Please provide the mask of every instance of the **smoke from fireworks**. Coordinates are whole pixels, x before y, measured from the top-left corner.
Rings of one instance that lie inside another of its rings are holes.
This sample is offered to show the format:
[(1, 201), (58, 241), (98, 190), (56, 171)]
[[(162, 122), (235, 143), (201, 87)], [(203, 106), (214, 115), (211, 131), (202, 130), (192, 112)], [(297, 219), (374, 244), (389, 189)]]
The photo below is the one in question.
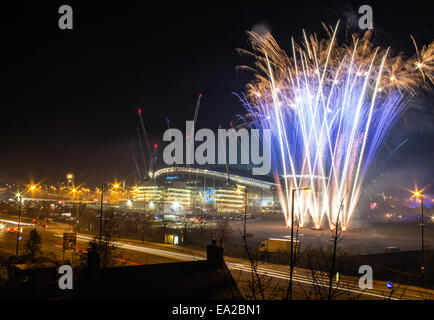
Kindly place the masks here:
[(291, 189), (311, 188), (312, 192), (296, 191), (294, 205), (298, 223), (302, 226), (310, 221), (319, 229), (324, 220), (332, 227), (342, 200), (344, 210), (340, 213), (342, 229), (347, 229), (361, 192), (361, 186), (376, 154), (388, 133), (404, 111), (409, 98), (415, 93), (415, 89), (433, 81), (434, 63), (434, 42), (418, 51), (416, 44), (416, 55), (409, 59), (402, 55), (390, 56), (390, 50), (373, 46), (370, 30), (360, 38), (354, 34), (349, 44), (339, 45), (336, 36), (338, 25), (334, 28), (324, 26), (329, 38), (320, 40), (316, 34), (308, 35), (303, 31), (304, 40), (300, 46), (291, 39), (292, 51), (288, 54), (282, 50), (271, 35), (249, 32), (252, 51), (240, 50), (255, 57), (255, 68), (243, 67), (255, 71), (255, 79), (247, 85), (245, 104), (248, 111), (247, 117), (253, 126), (272, 130), (272, 155), (276, 181), (280, 186), (280, 199), (287, 222), (290, 226)]

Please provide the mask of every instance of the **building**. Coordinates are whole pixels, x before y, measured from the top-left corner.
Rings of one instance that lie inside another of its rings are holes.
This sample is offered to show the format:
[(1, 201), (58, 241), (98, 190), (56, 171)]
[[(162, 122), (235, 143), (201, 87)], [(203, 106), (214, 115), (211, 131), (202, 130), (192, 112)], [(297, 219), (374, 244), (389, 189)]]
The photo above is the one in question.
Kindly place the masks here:
[(158, 170), (154, 173), (154, 182), (138, 186), (133, 188), (132, 207), (140, 208), (149, 213), (160, 214), (177, 214), (181, 215), (190, 214), (196, 215), (205, 213), (218, 214), (245, 214), (247, 205), (249, 213), (281, 213), (276, 190), (276, 184), (271, 182), (211, 170), (183, 167), (171, 167)]

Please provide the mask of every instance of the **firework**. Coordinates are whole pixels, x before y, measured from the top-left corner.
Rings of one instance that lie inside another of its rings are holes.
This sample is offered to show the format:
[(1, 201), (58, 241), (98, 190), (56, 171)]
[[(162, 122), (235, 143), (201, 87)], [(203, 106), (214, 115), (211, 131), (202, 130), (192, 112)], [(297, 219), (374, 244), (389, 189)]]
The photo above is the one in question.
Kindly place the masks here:
[(302, 226), (310, 221), (318, 229), (325, 220), (332, 228), (342, 201), (343, 207), (340, 220), (343, 230), (347, 229), (361, 192), (361, 186), (376, 154), (388, 133), (405, 110), (408, 100), (418, 88), (433, 80), (434, 60), (434, 43), (419, 51), (416, 45), (416, 56), (407, 59), (404, 55), (391, 56), (389, 48), (373, 47), (370, 30), (361, 37), (352, 34), (350, 43), (339, 45), (336, 36), (338, 25), (334, 28), (324, 26), (329, 38), (319, 39), (316, 34), (308, 35), (303, 31), (303, 41), (300, 45), (291, 40), (291, 52), (285, 53), (269, 33), (261, 35), (249, 31), (253, 51), (240, 50), (255, 57), (255, 68), (245, 67), (255, 72), (255, 79), (248, 84), (244, 103), (248, 111), (247, 120), (255, 127), (272, 130), (272, 153), (274, 173), (280, 188), (280, 199), (287, 222), (289, 226), (288, 212), (291, 205), (290, 190), (310, 187), (313, 192), (296, 192), (294, 205), (298, 223)]

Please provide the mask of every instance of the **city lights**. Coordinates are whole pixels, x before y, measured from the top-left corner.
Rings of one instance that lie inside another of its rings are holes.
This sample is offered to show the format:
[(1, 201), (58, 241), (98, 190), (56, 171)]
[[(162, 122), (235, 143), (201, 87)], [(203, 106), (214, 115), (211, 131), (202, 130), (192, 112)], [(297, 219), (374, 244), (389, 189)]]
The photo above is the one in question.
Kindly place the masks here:
[[(127, 317), (178, 319), (262, 319), (297, 318), (295, 310), (310, 318), (338, 315), (383, 317), (365, 304), (345, 312), (341, 304), (361, 299), (381, 301), (386, 312), (398, 308), (404, 299), (416, 302), (402, 306), (414, 316), (428, 316), (418, 301), (434, 300), (434, 168), (433, 164), (434, 112), (434, 18), (428, 2), (336, 1), (305, 0), (296, 2), (222, 2), (178, 3), (136, 1), (111, 4), (94, 1), (36, 2), (3, 2), (3, 87), (1, 108), (0, 205), (0, 301), (7, 301), (1, 313), (5, 318), (64, 317), (74, 313), (89, 314), (81, 301), (92, 301), (99, 318), (119, 311)], [(50, 301), (68, 301), (61, 313), (51, 306)]]

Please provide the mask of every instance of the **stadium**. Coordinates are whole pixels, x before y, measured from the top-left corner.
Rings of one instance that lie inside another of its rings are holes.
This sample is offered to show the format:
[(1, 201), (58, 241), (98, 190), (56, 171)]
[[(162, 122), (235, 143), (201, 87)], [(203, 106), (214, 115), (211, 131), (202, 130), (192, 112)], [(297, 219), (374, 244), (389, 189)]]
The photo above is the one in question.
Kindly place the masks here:
[(255, 179), (248, 177), (211, 170), (188, 167), (167, 167), (155, 171), (153, 179), (133, 188), (133, 200), (131, 205), (137, 208), (142, 208), (146, 213), (163, 214), (171, 213), (177, 215), (226, 215), (230, 216), (237, 215), (267, 213), (282, 213), (276, 190), (277, 185), (271, 182)]

